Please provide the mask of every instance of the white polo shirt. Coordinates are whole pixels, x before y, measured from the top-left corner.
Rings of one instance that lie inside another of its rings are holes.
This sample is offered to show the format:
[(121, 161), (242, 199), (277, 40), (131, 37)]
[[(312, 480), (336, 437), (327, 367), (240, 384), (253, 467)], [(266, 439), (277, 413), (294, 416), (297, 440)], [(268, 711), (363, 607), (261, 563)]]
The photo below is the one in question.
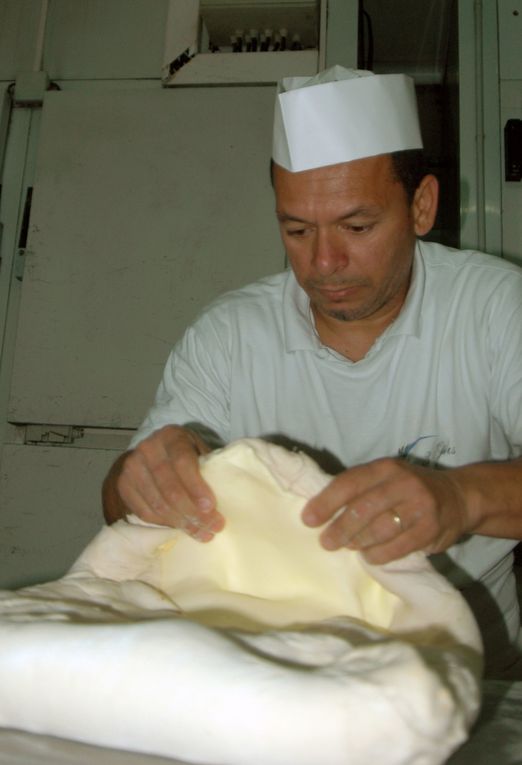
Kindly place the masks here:
[[(401, 455), (448, 467), (477, 461), (507, 459), (522, 455), (522, 270), (503, 260), (476, 252), (452, 250), (437, 244), (419, 242), (416, 249), (412, 281), (403, 310), (360, 361), (353, 363), (321, 343), (314, 328), (308, 298), (289, 270), (225, 295), (213, 303), (188, 330), (169, 356), (154, 405), (131, 443), (132, 447), (163, 424), (200, 424), (212, 430), (224, 443), (242, 437), (271, 436), (281, 444), (298, 444), (330, 472), (380, 457)], [(491, 613), (484, 629), (507, 629), (513, 640), (520, 624), (510, 553), (515, 541), (473, 536), (452, 547), (448, 555), (433, 556), (434, 563), (460, 588), (482, 579), (503, 611), (506, 627)]]

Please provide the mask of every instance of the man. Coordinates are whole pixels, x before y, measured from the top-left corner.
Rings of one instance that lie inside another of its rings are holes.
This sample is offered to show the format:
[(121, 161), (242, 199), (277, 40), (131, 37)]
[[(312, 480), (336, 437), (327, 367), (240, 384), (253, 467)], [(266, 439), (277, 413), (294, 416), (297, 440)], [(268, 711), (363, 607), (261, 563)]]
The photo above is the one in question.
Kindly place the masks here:
[(371, 563), (386, 563), (419, 549), (431, 554), (434, 564), (463, 590), (483, 629), (489, 673), (500, 676), (514, 665), (520, 622), (511, 551), (522, 535), (522, 271), (504, 261), (477, 253), (462, 252), (418, 241), (433, 227), (439, 190), (436, 179), (416, 168), (421, 142), (411, 80), (400, 75), (379, 76), (335, 68), (305, 83), (298, 77), (284, 82), (276, 103), (272, 172), (278, 219), (291, 270), (229, 294), (215, 302), (186, 333), (169, 358), (155, 404), (127, 452), (114, 465), (104, 484), (105, 516), (109, 523), (132, 511), (146, 521), (178, 527), (205, 543), (224, 527), (211, 491), (198, 474), (198, 457), (217, 444), (245, 436), (261, 436), (300, 446), (337, 475), (327, 488), (307, 504), (302, 522), (322, 528), (320, 540), (326, 549), (358, 548)]

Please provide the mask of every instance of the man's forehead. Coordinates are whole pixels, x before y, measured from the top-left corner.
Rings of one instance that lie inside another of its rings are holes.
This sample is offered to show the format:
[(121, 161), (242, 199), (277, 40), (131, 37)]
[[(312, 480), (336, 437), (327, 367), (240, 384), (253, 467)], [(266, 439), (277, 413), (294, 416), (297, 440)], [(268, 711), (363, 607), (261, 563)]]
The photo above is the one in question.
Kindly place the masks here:
[(361, 179), (374, 180), (382, 182), (394, 180), (392, 158), (390, 154), (382, 154), (297, 172), (290, 171), (274, 162), (273, 167), (274, 186), (284, 186), (305, 188), (315, 186), (347, 183)]

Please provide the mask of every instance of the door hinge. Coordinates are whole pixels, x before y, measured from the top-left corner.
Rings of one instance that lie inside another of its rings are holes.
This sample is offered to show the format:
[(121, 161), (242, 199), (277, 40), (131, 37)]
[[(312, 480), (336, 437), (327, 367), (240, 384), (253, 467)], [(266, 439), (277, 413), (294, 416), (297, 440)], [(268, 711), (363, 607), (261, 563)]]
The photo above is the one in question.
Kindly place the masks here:
[(60, 446), (73, 444), (84, 436), (84, 428), (77, 426), (34, 425), (26, 425), (24, 443), (32, 445), (42, 444), (48, 446)]
[(8, 423), (9, 430), (7, 438), (8, 443), (33, 446), (61, 446), (75, 448), (117, 451), (121, 452), (128, 449), (129, 442), (135, 431), (134, 429), (115, 429), (91, 426), (87, 426), (27, 423), (23, 424)]

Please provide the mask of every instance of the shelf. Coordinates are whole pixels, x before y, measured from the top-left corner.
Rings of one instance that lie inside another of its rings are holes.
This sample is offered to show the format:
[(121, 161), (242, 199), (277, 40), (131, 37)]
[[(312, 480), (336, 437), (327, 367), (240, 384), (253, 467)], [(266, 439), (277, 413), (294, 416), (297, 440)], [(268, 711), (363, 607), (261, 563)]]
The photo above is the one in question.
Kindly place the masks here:
[(288, 8), (293, 8), (297, 6), (303, 8), (309, 7), (317, 5), (316, 0), (201, 0), (200, 3), (201, 8), (219, 7), (227, 9), (246, 7), (257, 8), (269, 7)]
[[(281, 2), (261, 0), (170, 0), (162, 81), (164, 86), (215, 84), (263, 84), (274, 83), (286, 76), (312, 76), (317, 73), (319, 65), (320, 31), (324, 0), (285, 0)], [(282, 30), (286, 30), (286, 50), (270, 49), (266, 51), (232, 52), (231, 38), (238, 30), (242, 30), (245, 40), (252, 30), (257, 30), (260, 38), (268, 29), (273, 31), (273, 42)], [(299, 41), (299, 49), (291, 49), (295, 35)]]
[(202, 84), (217, 85), (227, 85), (252, 83), (259, 84), (272, 84), (287, 76), (312, 76), (318, 72), (318, 50), (301, 51), (245, 53), (200, 53), (163, 84), (167, 86), (176, 86)]
[(253, 29), (263, 34), (269, 28), (274, 35), (284, 28), (287, 32), (288, 47), (290, 47), (293, 37), (297, 34), (304, 49), (318, 48), (319, 28), (319, 3), (315, 0), (297, 0), (293, 2), (272, 2), (237, 0), (233, 2), (215, 2), (211, 0), (201, 0), (200, 13), (211, 43), (219, 47), (231, 45), (230, 37), (240, 30), (247, 34)]

